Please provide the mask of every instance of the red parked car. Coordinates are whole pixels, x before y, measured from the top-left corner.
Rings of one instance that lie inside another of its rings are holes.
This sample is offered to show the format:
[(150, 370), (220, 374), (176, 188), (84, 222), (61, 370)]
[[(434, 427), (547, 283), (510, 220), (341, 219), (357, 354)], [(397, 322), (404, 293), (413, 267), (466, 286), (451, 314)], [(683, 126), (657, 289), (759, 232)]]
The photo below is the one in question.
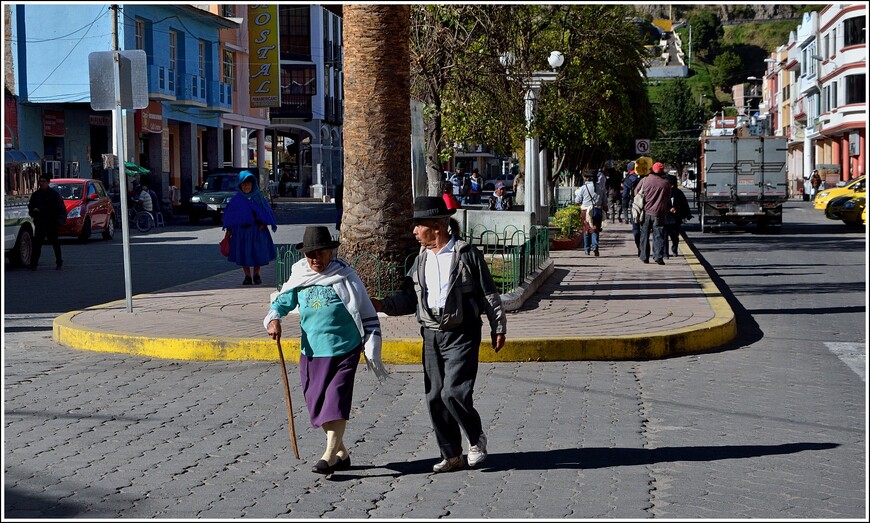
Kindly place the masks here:
[(113, 204), (110, 197), (99, 180), (93, 179), (71, 178), (59, 178), (50, 180), (50, 186), (58, 191), (64, 201), (67, 212), (66, 222), (58, 230), (58, 236), (73, 236), (84, 242), (88, 241), (92, 233), (101, 232), (103, 238), (108, 240), (113, 238), (117, 221)]

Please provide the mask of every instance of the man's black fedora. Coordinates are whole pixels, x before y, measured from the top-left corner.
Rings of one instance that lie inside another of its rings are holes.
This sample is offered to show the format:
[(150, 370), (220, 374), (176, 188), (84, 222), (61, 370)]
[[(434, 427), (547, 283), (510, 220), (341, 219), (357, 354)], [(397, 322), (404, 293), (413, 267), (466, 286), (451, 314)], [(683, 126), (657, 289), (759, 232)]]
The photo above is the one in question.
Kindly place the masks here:
[(415, 220), (424, 219), (429, 219), (442, 218), (451, 216), (455, 213), (455, 209), (447, 209), (446, 204), (442, 197), (430, 196), (420, 196), (415, 199), (414, 204), (414, 213), (413, 217)]
[(301, 243), (296, 244), (296, 250), (306, 253), (322, 249), (333, 249), (339, 246), (340, 242), (333, 240), (327, 227), (323, 226), (307, 226), (304, 232), (303, 239)]

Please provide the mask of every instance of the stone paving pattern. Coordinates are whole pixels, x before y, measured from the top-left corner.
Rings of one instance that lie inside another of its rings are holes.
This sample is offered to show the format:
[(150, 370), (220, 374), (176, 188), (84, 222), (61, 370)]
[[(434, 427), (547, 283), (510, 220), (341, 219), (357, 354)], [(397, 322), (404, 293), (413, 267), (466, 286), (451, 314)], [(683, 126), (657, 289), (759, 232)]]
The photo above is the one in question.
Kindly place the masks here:
[[(551, 252), (556, 267), (553, 273), (519, 310), (508, 313), (508, 340), (571, 337), (596, 337), (620, 335), (645, 335), (695, 327), (713, 319), (715, 315), (701, 286), (684, 256), (670, 257), (665, 266), (641, 263), (637, 257), (629, 225), (616, 223), (608, 226), (603, 233), (599, 257), (587, 256), (581, 250)], [(133, 313), (127, 313), (125, 300), (85, 310), (72, 317), (70, 322), (83, 328), (157, 337), (241, 338), (261, 338), (266, 336), (262, 324), (274, 288), (274, 263), (263, 268), (263, 286), (241, 286), (242, 272), (238, 270), (173, 288), (163, 292), (133, 296)], [(419, 339), (419, 326), (413, 315), (397, 317), (381, 316), (383, 339)], [(298, 316), (289, 314), (283, 322), (284, 338), (298, 338), (300, 334)], [(683, 242), (682, 251), (694, 259)]]

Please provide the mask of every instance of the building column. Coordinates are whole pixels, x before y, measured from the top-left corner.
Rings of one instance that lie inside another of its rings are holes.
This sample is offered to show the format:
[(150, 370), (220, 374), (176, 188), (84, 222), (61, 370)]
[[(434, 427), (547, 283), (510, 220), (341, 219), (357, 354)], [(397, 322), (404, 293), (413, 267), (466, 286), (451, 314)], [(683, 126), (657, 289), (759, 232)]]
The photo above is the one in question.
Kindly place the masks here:
[[(265, 168), (265, 156), (266, 152), (265, 145), (266, 132), (265, 129), (260, 129), (256, 131), (257, 141), (257, 168)], [(277, 172), (274, 169), (274, 163), (273, 166), (273, 172)], [(273, 146), (274, 149), (274, 143)]]
[(149, 150), (148, 159), (151, 167), (151, 171), (149, 187), (154, 190), (160, 200), (159, 205), (165, 207), (164, 201), (168, 201), (169, 173), (162, 170), (163, 160), (162, 133), (148, 133)]
[(232, 162), (233, 166), (238, 168), (243, 167), (247, 167), (247, 157), (246, 152), (247, 144), (245, 144), (245, 148), (243, 150), (242, 129), (241, 125), (236, 125), (232, 127)]
[(224, 150), (223, 149), (223, 132), (221, 128), (208, 127), (204, 129), (204, 138), (206, 141), (207, 156), (206, 161), (209, 170), (223, 167)]
[(188, 202), (199, 179), (198, 155), (197, 125), (184, 122), (180, 122), (178, 126), (179, 132), (179, 151), (180, 179), (181, 183), (180, 190), (181, 194), (180, 198), (182, 202)]

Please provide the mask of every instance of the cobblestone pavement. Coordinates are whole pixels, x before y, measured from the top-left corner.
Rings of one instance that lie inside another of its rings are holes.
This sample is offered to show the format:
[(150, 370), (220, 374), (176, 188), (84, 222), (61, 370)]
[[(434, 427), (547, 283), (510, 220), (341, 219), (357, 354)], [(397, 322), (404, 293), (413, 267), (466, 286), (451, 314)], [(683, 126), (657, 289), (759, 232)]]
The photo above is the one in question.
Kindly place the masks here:
[(418, 365), (396, 365), (389, 380), (379, 386), (368, 373), (359, 375), (346, 440), (353, 462), (351, 469), (325, 478), (309, 471), (323, 449), (324, 435), (309, 426), (295, 365), (288, 365), (301, 460), (295, 459), (290, 448), (279, 364), (265, 361), (182, 361), (68, 349), (51, 340), (50, 318), (7, 321), (4, 373), (4, 518), (337, 518), (341, 519), (442, 518), (669, 519), (692, 518), (866, 518), (865, 384), (824, 348), (801, 340), (770, 340), (722, 351), (646, 362), (573, 361), (481, 364), (475, 397), (489, 441), (490, 458), (477, 469), (431, 474), (438, 453), (423, 400), (423, 379)]

